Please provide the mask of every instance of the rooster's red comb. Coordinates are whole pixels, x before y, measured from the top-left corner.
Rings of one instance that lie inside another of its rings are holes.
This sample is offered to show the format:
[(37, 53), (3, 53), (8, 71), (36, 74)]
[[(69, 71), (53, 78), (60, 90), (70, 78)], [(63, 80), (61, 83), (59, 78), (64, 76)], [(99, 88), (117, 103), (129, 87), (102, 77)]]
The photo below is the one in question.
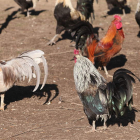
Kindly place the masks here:
[(79, 54), (79, 50), (74, 49), (74, 53), (75, 55)]
[(120, 16), (119, 15), (115, 15), (114, 18), (120, 20), (122, 20)]

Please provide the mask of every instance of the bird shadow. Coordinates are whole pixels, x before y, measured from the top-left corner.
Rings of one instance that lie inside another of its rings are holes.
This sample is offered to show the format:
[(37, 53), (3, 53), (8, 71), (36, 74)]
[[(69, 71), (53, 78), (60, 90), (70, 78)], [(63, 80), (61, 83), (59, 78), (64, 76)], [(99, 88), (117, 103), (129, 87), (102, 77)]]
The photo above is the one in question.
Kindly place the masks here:
[[(46, 101), (43, 103), (46, 104), (49, 100), (50, 102), (53, 101), (59, 94), (59, 90), (56, 84), (46, 84), (42, 90), (40, 90), (38, 89), (37, 91), (33, 92), (34, 86), (29, 86), (25, 87), (21, 86), (15, 86), (10, 89), (6, 92), (4, 100), (5, 100), (5, 104), (6, 104), (5, 108), (7, 108), (8, 105), (12, 102), (18, 101), (23, 99), (26, 98), (37, 97), (35, 96), (39, 97), (40, 100), (43, 97), (47, 97)], [(52, 93), (54, 93), (54, 95), (52, 98)], [(55, 93), (53, 92), (54, 90), (55, 92)], [(41, 87), (40, 85), (39, 88)]]
[(112, 58), (108, 64), (107, 67), (108, 70), (114, 69), (115, 68), (124, 66), (127, 61), (127, 59), (125, 55), (121, 54), (119, 55), (118, 55)]
[(119, 118), (115, 118), (115, 116), (111, 117), (107, 122), (107, 126), (118, 124), (119, 128), (122, 124), (122, 126), (126, 126), (130, 123), (133, 124), (135, 120), (136, 114), (135, 116), (135, 112), (136, 112), (138, 111), (134, 108), (132, 108), (131, 112), (127, 107), (125, 114), (122, 116), (117, 117)]
[[(119, 7), (116, 7), (112, 8), (109, 12), (108, 10), (107, 15), (101, 16), (105, 18), (110, 15), (119, 14), (123, 14), (123, 13), (122, 9), (117, 8)], [(130, 12), (132, 11), (130, 7), (126, 5), (124, 8), (126, 14), (132, 13)]]
[(7, 11), (15, 7), (10, 7), (8, 8), (7, 8), (3, 11)]
[(17, 13), (19, 10), (15, 10), (17, 11), (13, 11), (10, 15), (8, 15), (4, 23), (2, 24), (0, 25), (2, 25), (0, 29), (0, 35), (2, 31), (2, 30), (6, 28), (7, 28), (7, 27), (11, 20), (13, 20), (17, 17), (14, 17)]
[[(126, 126), (130, 123), (133, 124), (135, 120), (136, 117), (135, 112), (139, 112), (137, 110), (133, 108), (131, 111), (127, 108), (125, 114), (122, 116), (118, 116), (117, 118), (114, 116), (113, 116), (109, 119), (108, 119), (106, 123), (107, 127), (111, 125), (112, 126), (116, 124), (120, 127), (122, 124), (122, 126)], [(105, 121), (101, 120), (101, 118), (96, 121), (96, 126), (98, 127), (102, 127), (104, 122)], [(89, 119), (91, 120), (88, 120), (90, 125), (92, 125), (93, 120)]]
[[(119, 55), (118, 55), (112, 58), (109, 62), (107, 66), (107, 70), (110, 70), (115, 68), (124, 66), (127, 61), (127, 59), (125, 55), (121, 54)], [(98, 68), (99, 66), (98, 62), (95, 60), (95, 67)], [(103, 68), (102, 67), (102, 69), (103, 69)]]
[[(122, 10), (117, 7), (112, 8), (110, 11), (107, 12), (108, 15), (120, 14), (123, 14)], [(132, 13), (131, 12), (131, 8), (130, 7), (126, 5), (124, 8), (126, 14)]]
[(139, 37), (140, 39), (140, 30), (137, 35), (137, 37)]
[[(30, 10), (30, 15), (38, 16), (39, 15), (43, 12), (48, 11), (46, 10), (35, 11), (34, 9), (32, 10)], [(26, 16), (27, 16), (27, 12), (22, 12), (21, 14), (25, 15)]]
[(72, 37), (70, 32), (66, 31), (61, 35), (61, 39), (60, 37), (56, 42), (58, 42), (62, 40), (68, 39), (72, 41), (73, 41), (73, 37)]

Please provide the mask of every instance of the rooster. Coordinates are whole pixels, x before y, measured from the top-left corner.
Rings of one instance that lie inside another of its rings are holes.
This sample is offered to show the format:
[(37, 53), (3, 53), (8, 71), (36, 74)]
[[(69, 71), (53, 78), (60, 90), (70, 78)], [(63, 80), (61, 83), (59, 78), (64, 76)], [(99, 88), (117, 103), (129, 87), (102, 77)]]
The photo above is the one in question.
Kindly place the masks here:
[(8, 61), (0, 61), (0, 89), (1, 101), (1, 105), (0, 110), (4, 110), (4, 98), (5, 92), (11, 88), (15, 83), (23, 81), (27, 78), (29, 83), (30, 81), (33, 77), (37, 79), (36, 85), (33, 91), (34, 92), (36, 91), (39, 86), (40, 82), (40, 69), (38, 65), (38, 64), (43, 63), (44, 69), (45, 74), (43, 83), (41, 89), (43, 88), (46, 82), (48, 73), (48, 68), (46, 60), (44, 56), (44, 52), (40, 50), (34, 50), (36, 51), (31, 51), (25, 52), (20, 55), (19, 56)]
[(93, 14), (93, 0), (82, 0), (77, 2), (77, 9), (73, 8), (71, 1), (72, 0), (56, 0), (56, 2), (54, 12), (54, 16), (57, 21), (56, 34), (50, 41), (50, 42), (46, 43), (49, 45), (52, 45), (56, 43), (55, 40), (62, 31), (66, 30), (70, 30), (72, 26), (76, 25), (79, 21), (81, 21), (88, 20), (91, 15), (92, 12)]
[(108, 7), (109, 10), (113, 9), (115, 7), (121, 8), (123, 12), (124, 17), (125, 15), (125, 9), (124, 9), (127, 2), (127, 0), (106, 0)]
[(138, 0), (137, 9), (136, 7), (135, 17), (136, 21), (139, 26), (140, 29), (140, 0)]
[(27, 10), (27, 17), (29, 17), (30, 13), (28, 9), (33, 7), (35, 10), (37, 0), (14, 0), (21, 8), (22, 12), (25, 10)]
[[(113, 76), (109, 75), (107, 70), (106, 67), (111, 58), (121, 50), (124, 39), (124, 34), (122, 26), (121, 17), (117, 15), (115, 15), (114, 18), (114, 20), (112, 21), (110, 26), (105, 36), (100, 41), (95, 37), (92, 26), (90, 23), (86, 22), (81, 22), (74, 27), (72, 28), (75, 30), (77, 29), (74, 29), (78, 27), (78, 33), (76, 43), (76, 49), (80, 48), (78, 46), (82, 47), (81, 46), (81, 44), (79, 45), (80, 40), (82, 35), (85, 34), (90, 36), (87, 39), (87, 43), (86, 47), (87, 51), (86, 50), (89, 59), (94, 63), (94, 61), (95, 57), (97, 61), (99, 65), (99, 66), (103, 66), (105, 73), (107, 77), (111, 77)], [(80, 33), (79, 31), (80, 29)]]
[(140, 79), (137, 77), (130, 71), (126, 69), (120, 69), (116, 71), (115, 72), (113, 76), (113, 81), (108, 83), (107, 82), (94, 66), (92, 62), (88, 59), (79, 54), (78, 50), (75, 56), (75, 60), (74, 73), (73, 71), (74, 76), (75, 86), (78, 94), (83, 104), (84, 111), (90, 121), (93, 121), (92, 126), (92, 130), (90, 131), (96, 131), (96, 127), (95, 123), (100, 117), (102, 121), (103, 119), (104, 121), (104, 125), (103, 129), (107, 129), (106, 122), (112, 115), (115, 115), (116, 117), (123, 116), (127, 106), (131, 111), (131, 104), (133, 103), (132, 86), (132, 82), (135, 82), (134, 78), (131, 76), (135, 76), (140, 82)]

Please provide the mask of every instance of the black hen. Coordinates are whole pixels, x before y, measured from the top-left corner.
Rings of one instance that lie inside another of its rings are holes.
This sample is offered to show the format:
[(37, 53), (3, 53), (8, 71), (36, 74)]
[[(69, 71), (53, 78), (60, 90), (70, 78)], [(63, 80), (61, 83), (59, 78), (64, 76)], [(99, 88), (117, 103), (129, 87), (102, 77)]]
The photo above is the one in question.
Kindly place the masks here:
[(136, 21), (139, 26), (140, 29), (140, 0), (138, 2), (136, 11), (135, 16)]
[(92, 131), (95, 131), (95, 123), (99, 118), (104, 119), (104, 128), (106, 128), (106, 123), (107, 119), (113, 115), (117, 116), (116, 117), (120, 115), (121, 116), (123, 115), (127, 106), (128, 106), (131, 111), (131, 104), (133, 103), (132, 86), (132, 82), (136, 82), (132, 76), (133, 76), (137, 77), (130, 71), (125, 69), (120, 69), (115, 72), (113, 76), (113, 81), (109, 83), (107, 83), (107, 82), (94, 66), (90, 60), (80, 55), (76, 55), (76, 62), (74, 68), (74, 77), (76, 89), (84, 107), (84, 111), (87, 116), (89, 120), (93, 120), (93, 124)]
[(36, 6), (36, 4), (37, 0), (14, 0), (21, 8), (22, 12), (25, 10), (27, 10), (27, 16), (29, 16), (29, 14), (30, 14), (28, 9), (33, 7), (34, 9)]
[(54, 16), (57, 21), (56, 34), (50, 41), (49, 43), (48, 41), (48, 45), (52, 45), (55, 44), (55, 39), (61, 32), (65, 30), (69, 30), (80, 21), (87, 20), (88, 20), (90, 16), (93, 11), (93, 0), (82, 0), (76, 3), (79, 5), (77, 5), (77, 9), (73, 8), (71, 1), (72, 0), (56, 0), (56, 2), (54, 12)]
[(108, 7), (109, 10), (111, 10), (115, 7), (121, 8), (123, 12), (123, 15), (125, 15), (125, 9), (124, 9), (127, 2), (127, 0), (106, 0)]

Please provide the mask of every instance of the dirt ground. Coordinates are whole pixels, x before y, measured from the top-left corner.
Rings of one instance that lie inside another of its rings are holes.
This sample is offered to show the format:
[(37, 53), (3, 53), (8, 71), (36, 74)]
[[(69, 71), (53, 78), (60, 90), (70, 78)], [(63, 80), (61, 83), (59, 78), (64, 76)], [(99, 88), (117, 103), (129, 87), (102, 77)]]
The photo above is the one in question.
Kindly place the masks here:
[[(83, 108), (80, 100), (76, 92), (73, 77), (73, 72), (74, 62), (72, 61), (73, 55), (73, 47), (70, 47), (71, 43), (70, 36), (66, 33), (62, 35), (62, 39), (53, 46), (47, 46), (47, 42), (55, 35), (56, 22), (53, 15), (55, 0), (49, 0), (48, 4), (45, 0), (40, 0), (37, 4), (36, 10), (29, 18), (25, 17), (25, 14), (19, 14), (18, 10), (19, 6), (12, 0), (0, 0), (0, 60), (12, 58), (25, 51), (39, 49), (45, 52), (45, 56), (48, 63), (49, 70), (49, 74), (46, 85), (42, 91), (39, 90), (34, 93), (32, 91), (36, 81), (33, 81), (27, 85), (26, 82), (22, 84), (18, 84), (8, 91), (5, 98), (5, 111), (0, 111), (0, 140), (26, 140), (30, 139), (37, 140), (87, 140), (91, 139), (106, 140), (136, 140), (140, 139), (140, 116), (140, 87), (137, 79), (133, 89), (134, 99), (134, 109), (118, 120), (112, 119), (108, 121), (108, 129), (105, 131), (98, 131), (94, 133), (84, 133), (92, 128), (91, 127), (83, 111)], [(139, 28), (135, 21), (135, 12), (137, 0), (131, 0), (131, 12), (126, 14), (126, 15), (123, 19), (123, 26), (125, 34), (125, 40), (121, 52), (115, 57), (111, 61), (108, 67), (109, 73), (113, 75), (114, 71), (122, 67), (130, 70), (140, 77), (140, 40), (137, 36)], [(105, 30), (99, 30), (99, 38), (102, 38), (105, 34), (113, 18), (112, 14), (106, 17), (102, 17), (105, 15), (107, 8), (106, 2), (102, 0), (99, 0), (99, 4), (94, 3), (95, 14), (95, 18), (93, 25), (95, 27), (101, 27)], [(98, 130), (102, 124), (98, 123), (97, 130)], [(106, 78), (104, 73), (102, 70), (101, 73)], [(59, 100), (63, 101), (59, 105)], [(51, 100), (51, 104), (46, 104)], [(43, 80), (43, 72), (41, 77)], [(75, 0), (73, 3), (75, 7)]]

